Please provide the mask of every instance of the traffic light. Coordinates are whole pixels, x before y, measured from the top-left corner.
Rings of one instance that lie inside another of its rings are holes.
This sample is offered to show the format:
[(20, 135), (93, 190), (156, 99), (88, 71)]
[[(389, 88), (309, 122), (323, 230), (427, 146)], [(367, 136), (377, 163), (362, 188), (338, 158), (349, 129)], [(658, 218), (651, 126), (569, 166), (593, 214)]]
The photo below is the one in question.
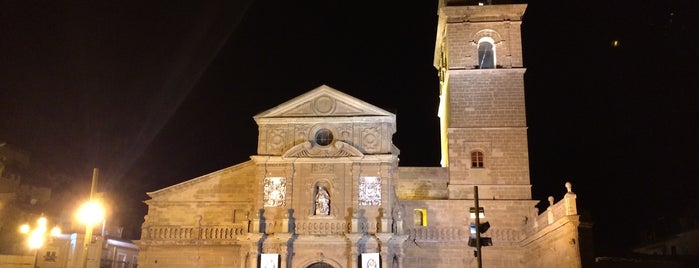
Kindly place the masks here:
[(490, 237), (483, 237), (476, 234), (478, 233), (482, 234), (486, 232), (490, 227), (490, 226), (489, 222), (483, 222), (485, 223), (480, 223), (476, 229), (476, 223), (472, 223), (470, 226), (471, 231), (471, 235), (469, 239), (468, 244), (470, 247), (477, 247), (476, 239), (480, 238), (480, 246), (491, 246), (493, 245), (492, 240)]

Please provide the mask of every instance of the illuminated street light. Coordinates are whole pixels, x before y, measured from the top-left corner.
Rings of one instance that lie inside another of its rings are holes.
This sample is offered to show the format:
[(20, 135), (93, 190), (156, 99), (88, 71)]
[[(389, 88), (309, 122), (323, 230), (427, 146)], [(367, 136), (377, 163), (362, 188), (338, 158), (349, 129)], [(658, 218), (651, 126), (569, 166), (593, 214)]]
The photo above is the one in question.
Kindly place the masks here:
[[(476, 217), (476, 211), (475, 207), (472, 207), (469, 209), (470, 213), (470, 217), (471, 219), (475, 219)], [(479, 215), (478, 218), (480, 219), (485, 218), (484, 209), (483, 207), (479, 207), (478, 210), (479, 213), (477, 214)]]
[(101, 222), (104, 218), (104, 210), (99, 202), (95, 201), (89, 201), (82, 205), (79, 210), (77, 216), (79, 220), (83, 223), (87, 225), (94, 225)]
[(86, 268), (87, 264), (89, 247), (92, 242), (92, 234), (94, 225), (104, 220), (104, 210), (100, 203), (94, 200), (95, 191), (98, 179), (99, 170), (96, 167), (93, 171), (93, 175), (89, 201), (80, 208), (77, 215), (78, 219), (86, 225), (82, 256), (81, 267)]
[(86, 227), (82, 259), (82, 263), (81, 267), (86, 267), (87, 265), (88, 252), (92, 239), (93, 227), (104, 220), (104, 210), (102, 206), (99, 202), (92, 200), (82, 205), (78, 211), (77, 216), (78, 220), (85, 224)]
[(476, 221), (474, 223), (470, 224), (471, 234), (469, 238), (468, 245), (477, 249), (474, 253), (477, 261), (477, 267), (480, 268), (482, 267), (482, 254), (481, 250), (483, 246), (492, 246), (492, 239), (488, 237), (482, 237), (481, 234), (486, 232), (490, 227), (489, 222), (480, 223), (480, 219), (484, 217), (484, 208), (479, 206), (478, 186), (474, 186), (474, 207), (469, 208), (470, 217)]
[[(34, 266), (36, 268), (38, 259), (38, 253), (39, 249), (43, 246), (47, 239), (47, 219), (42, 215), (37, 221), (37, 226), (33, 230), (29, 224), (24, 224), (20, 226), (20, 232), (28, 235), (27, 241), (29, 248), (35, 251)], [(54, 236), (60, 235), (60, 229), (56, 226), (50, 231), (49, 235)]]

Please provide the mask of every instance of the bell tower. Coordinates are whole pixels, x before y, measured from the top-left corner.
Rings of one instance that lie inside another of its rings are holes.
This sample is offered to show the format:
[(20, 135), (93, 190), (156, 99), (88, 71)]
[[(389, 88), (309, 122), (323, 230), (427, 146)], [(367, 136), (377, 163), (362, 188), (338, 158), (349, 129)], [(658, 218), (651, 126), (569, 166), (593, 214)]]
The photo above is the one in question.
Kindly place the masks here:
[(492, 4), (488, 1), (441, 0), (439, 4), (439, 19), (435, 49), (434, 64), (440, 75), (440, 107), (439, 112), (441, 132), (442, 166), (449, 168), (449, 199), (473, 199), (472, 185), (479, 185), (481, 198), (492, 199), (531, 199), (523, 75), (526, 70), (523, 65), (521, 38), (521, 22), (527, 4)]

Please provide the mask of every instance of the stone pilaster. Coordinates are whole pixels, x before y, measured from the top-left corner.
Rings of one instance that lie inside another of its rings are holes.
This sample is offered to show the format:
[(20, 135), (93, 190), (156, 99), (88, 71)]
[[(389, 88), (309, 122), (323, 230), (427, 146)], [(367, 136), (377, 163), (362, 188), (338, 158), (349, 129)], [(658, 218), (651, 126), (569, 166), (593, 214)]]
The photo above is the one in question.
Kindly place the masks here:
[(362, 238), (365, 234), (357, 233), (350, 233), (344, 235), (349, 239), (351, 244), (350, 249), (350, 259), (351, 257), (350, 267), (358, 267), (359, 263), (358, 262), (358, 257), (360, 253), (358, 247), (358, 243)]
[(398, 263), (398, 267), (396, 268), (400, 268), (404, 267), (403, 263), (405, 255), (403, 248), (403, 244), (409, 237), (409, 235), (394, 235), (390, 242), (388, 243), (393, 247), (395, 252), (393, 253), (396, 255)]
[(275, 234), (275, 238), (278, 240), (279, 246), (279, 252), (281, 260), (280, 263), (280, 268), (285, 268), (290, 267), (290, 263), (287, 263), (289, 258), (288, 259), (289, 253), (293, 255), (293, 251), (292, 249), (290, 253), (290, 249), (288, 248), (292, 246), (290, 240), (292, 236), (292, 234), (288, 233), (281, 233), (279, 234)]
[(248, 236), (249, 245), (248, 243), (249, 250), (248, 253), (247, 263), (245, 267), (250, 268), (256, 268), (257, 266), (259, 255), (260, 254), (259, 249), (259, 242), (263, 235), (259, 233), (249, 233)]
[(380, 253), (382, 261), (382, 267), (390, 267), (391, 261), (391, 253), (389, 249), (389, 241), (395, 235), (392, 233), (377, 233), (376, 236), (380, 244)]

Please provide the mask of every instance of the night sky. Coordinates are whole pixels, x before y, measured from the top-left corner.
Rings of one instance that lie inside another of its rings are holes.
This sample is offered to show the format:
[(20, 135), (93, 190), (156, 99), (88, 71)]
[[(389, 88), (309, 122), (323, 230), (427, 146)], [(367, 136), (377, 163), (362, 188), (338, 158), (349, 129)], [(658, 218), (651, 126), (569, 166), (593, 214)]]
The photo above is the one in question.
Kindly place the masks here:
[[(107, 192), (112, 201), (112, 222), (126, 226), (127, 237), (137, 239), (145, 209), (147, 193), (245, 161), (256, 152), (257, 129), (252, 116), (324, 84), (397, 114), (398, 129), (393, 142), (401, 151), (401, 166), (439, 166), (438, 116), (438, 76), (432, 64), (437, 24), (437, 1), (261, 1), (241, 0), (180, 3), (169, 1), (84, 2), (72, 1), (5, 1), (0, 4), (0, 140), (30, 153), (32, 162), (25, 182), (53, 188), (62, 209), (68, 211), (88, 195), (93, 168), (100, 169), (99, 191)], [(545, 201), (550, 194), (559, 200), (565, 192), (564, 183), (569, 180), (578, 196), (579, 210), (595, 224), (597, 248), (601, 255), (635, 244), (643, 231), (667, 232), (679, 228), (677, 218), (699, 218), (697, 151), (699, 32), (693, 19), (699, 17), (692, 5), (678, 1), (618, 1), (563, 4), (558, 1), (554, 4), (530, 3), (524, 18), (523, 33), (526, 72), (525, 83), (533, 199)]]

